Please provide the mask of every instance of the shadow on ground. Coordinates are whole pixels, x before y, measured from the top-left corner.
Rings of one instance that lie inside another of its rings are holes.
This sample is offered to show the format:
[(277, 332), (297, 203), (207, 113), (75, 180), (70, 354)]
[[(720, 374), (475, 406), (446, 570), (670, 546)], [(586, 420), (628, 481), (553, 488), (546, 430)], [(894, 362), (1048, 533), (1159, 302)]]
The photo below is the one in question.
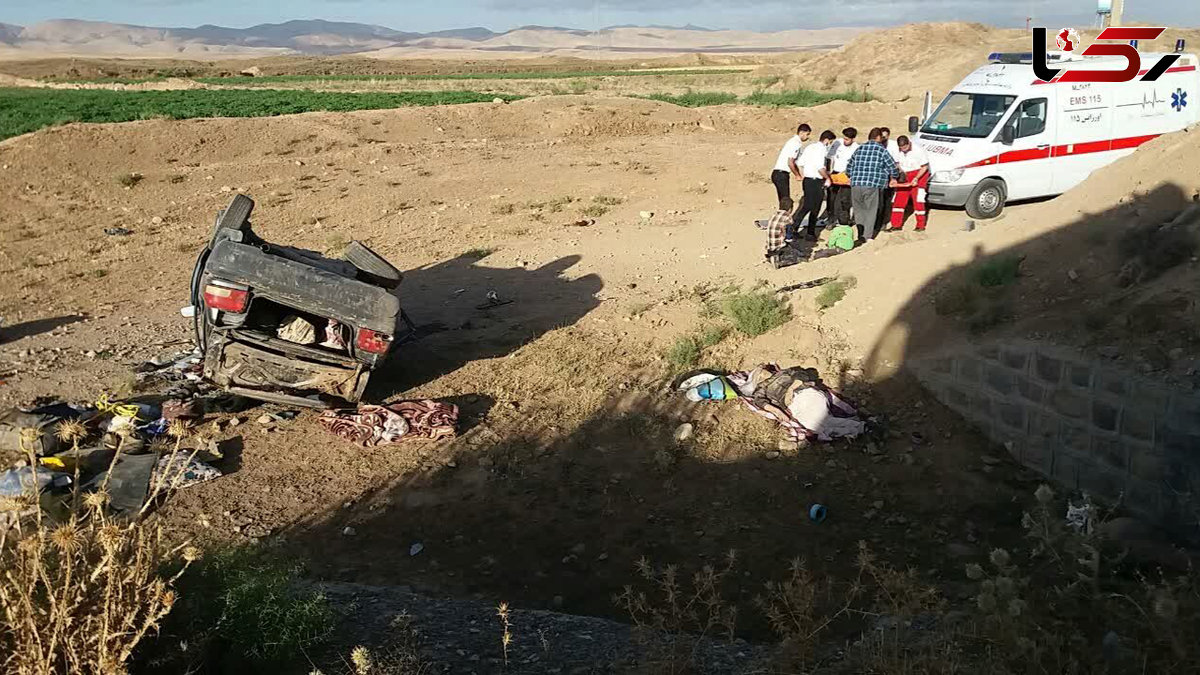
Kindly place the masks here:
[[(405, 310), (419, 327), (422, 337), (401, 347), (399, 355), (373, 376), (367, 395), (370, 400), (386, 399), (413, 387), (451, 372), (472, 361), (505, 356), (551, 330), (574, 324), (600, 303), (596, 296), (603, 288), (603, 281), (594, 273), (570, 279), (566, 274), (580, 259), (579, 255), (566, 256), (535, 268), (488, 268), (478, 257), (464, 254), (450, 260), (406, 272), (401, 298)], [(489, 307), (498, 300), (505, 304)]]
[[(766, 640), (770, 632), (752, 604), (766, 581), (783, 577), (791, 560), (803, 557), (815, 571), (849, 581), (860, 540), (901, 569), (912, 565), (933, 576), (959, 578), (962, 554), (1010, 543), (1021, 531), (1013, 496), (1033, 491), (1016, 467), (991, 468), (978, 460), (988, 442), (972, 432), (958, 431), (954, 420), (909, 383), (892, 383), (881, 393), (883, 400), (903, 400), (913, 408), (893, 419), (895, 433), (880, 447), (867, 448), (866, 439), (821, 445), (769, 459), (777, 444), (776, 425), (746, 412), (738, 403), (691, 404), (677, 396), (645, 392), (616, 396), (580, 426), (565, 432), (541, 434), (514, 429), (498, 432), (485, 422), (453, 442), (435, 446), (437, 468), (405, 478), (360, 498), (352, 507), (326, 513), (284, 535), (289, 545), (310, 555), (312, 572), (321, 580), (408, 586), (419, 591), (627, 620), (612, 598), (636, 578), (637, 560), (679, 565), (685, 578), (705, 564), (720, 564), (728, 550), (738, 550), (739, 562), (726, 599), (742, 608), (741, 634)], [(813, 503), (825, 503), (831, 515), (822, 525), (810, 522), (806, 514)], [(696, 437), (677, 443), (673, 434), (683, 420), (695, 424)], [(928, 441), (913, 445), (913, 430)], [(342, 536), (349, 525), (355, 536)]]
[(51, 331), (57, 328), (82, 321), (85, 317), (81, 315), (69, 315), (28, 321), (8, 326), (0, 325), (0, 344), (17, 341), (23, 338)]

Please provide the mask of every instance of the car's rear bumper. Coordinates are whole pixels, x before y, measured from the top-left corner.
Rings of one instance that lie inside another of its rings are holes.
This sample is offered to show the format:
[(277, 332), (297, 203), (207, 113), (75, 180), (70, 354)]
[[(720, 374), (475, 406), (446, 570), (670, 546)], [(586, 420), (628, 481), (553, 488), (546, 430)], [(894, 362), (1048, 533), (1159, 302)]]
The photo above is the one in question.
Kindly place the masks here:
[(952, 185), (935, 183), (931, 182), (927, 189), (927, 203), (945, 206), (960, 207), (965, 205), (975, 185), (971, 184), (965, 185)]
[(256, 340), (254, 344), (230, 330), (211, 335), (204, 364), (204, 376), (222, 387), (261, 391), (268, 400), (271, 393), (286, 392), (300, 395), (327, 394), (352, 402), (359, 400), (370, 373), (366, 365), (351, 358), (330, 354), (314, 358), (313, 350), (305, 350), (280, 340)]

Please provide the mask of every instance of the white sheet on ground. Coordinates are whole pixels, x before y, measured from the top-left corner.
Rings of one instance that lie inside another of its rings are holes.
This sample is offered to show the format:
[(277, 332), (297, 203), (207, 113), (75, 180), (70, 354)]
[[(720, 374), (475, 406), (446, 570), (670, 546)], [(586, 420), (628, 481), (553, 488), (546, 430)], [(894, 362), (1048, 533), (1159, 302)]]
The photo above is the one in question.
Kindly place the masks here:
[(865, 422), (857, 417), (837, 417), (830, 414), (829, 406), (833, 405), (852, 413), (854, 409), (831, 393), (827, 394), (814, 388), (805, 388), (795, 393), (788, 409), (794, 419), (806, 428), (817, 434), (819, 440), (826, 441), (836, 438), (859, 436), (865, 430)]

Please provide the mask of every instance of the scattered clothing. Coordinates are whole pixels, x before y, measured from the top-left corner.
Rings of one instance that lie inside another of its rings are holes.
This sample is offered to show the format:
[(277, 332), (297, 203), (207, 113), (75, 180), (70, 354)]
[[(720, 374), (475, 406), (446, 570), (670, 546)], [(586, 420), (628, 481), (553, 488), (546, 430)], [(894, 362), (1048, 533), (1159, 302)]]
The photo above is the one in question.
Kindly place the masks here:
[(459, 411), (457, 406), (429, 400), (393, 403), (386, 406), (361, 404), (355, 412), (327, 410), (318, 419), (332, 433), (360, 446), (367, 447), (394, 443), (411, 436), (434, 439), (454, 436)]

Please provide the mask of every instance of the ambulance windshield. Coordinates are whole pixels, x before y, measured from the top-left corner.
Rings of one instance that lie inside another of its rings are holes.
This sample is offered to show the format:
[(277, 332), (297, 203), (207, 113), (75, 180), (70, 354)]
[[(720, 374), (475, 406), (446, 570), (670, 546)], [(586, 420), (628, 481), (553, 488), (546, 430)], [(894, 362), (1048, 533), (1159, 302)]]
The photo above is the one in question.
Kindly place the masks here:
[(1007, 95), (952, 92), (942, 103), (922, 128), (922, 132), (962, 137), (977, 138), (987, 137), (997, 125), (1014, 101), (1016, 97)]

